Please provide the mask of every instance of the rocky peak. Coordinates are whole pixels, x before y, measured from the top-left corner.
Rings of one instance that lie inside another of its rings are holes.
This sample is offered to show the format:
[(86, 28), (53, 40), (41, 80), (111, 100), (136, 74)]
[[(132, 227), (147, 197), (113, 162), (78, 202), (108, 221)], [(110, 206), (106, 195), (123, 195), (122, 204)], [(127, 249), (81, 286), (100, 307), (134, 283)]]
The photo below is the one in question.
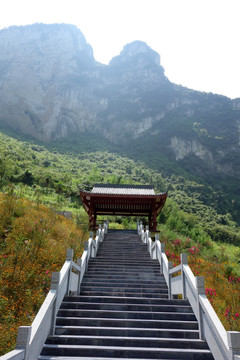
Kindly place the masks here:
[(125, 45), (123, 49), (120, 54), (112, 59), (109, 65), (109, 71), (123, 86), (129, 89), (133, 86), (132, 85), (136, 87), (136, 82), (143, 90), (147, 85), (147, 88), (155, 88), (160, 85), (161, 86), (169, 83), (169, 82), (164, 73), (164, 68), (160, 64), (160, 55), (149, 47), (145, 42), (139, 41), (135, 41), (126, 45)]
[(149, 47), (145, 42), (139, 41), (135, 41), (126, 45), (125, 45), (119, 56), (114, 57), (109, 64), (113, 65), (122, 64), (131, 62), (138, 63), (143, 61), (149, 64), (154, 64), (158, 66), (160, 65), (160, 55)]
[[(62, 70), (67, 71), (69, 62), (76, 68), (78, 68), (80, 63), (84, 62), (90, 64), (94, 62), (92, 47), (86, 42), (85, 38), (79, 29), (75, 25), (61, 24), (32, 24), (34, 25), (22, 26), (19, 27), (15, 26), (5, 29), (0, 32), (1, 58), (1, 63), (6, 59), (9, 63), (9, 60), (19, 63), (27, 63), (30, 61), (33, 66), (34, 62), (38, 67), (38, 71), (41, 64), (45, 69), (48, 64), (53, 66), (58, 69), (58, 72)], [(42, 64), (41, 63), (43, 59), (44, 63)]]

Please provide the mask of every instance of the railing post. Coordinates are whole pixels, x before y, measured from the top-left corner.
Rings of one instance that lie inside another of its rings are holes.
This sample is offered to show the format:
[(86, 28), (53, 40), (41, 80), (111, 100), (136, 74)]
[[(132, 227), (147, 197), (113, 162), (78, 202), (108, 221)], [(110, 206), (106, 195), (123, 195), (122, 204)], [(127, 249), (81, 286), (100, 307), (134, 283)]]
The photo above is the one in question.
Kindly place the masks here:
[[(66, 261), (71, 261), (72, 263), (73, 259), (74, 251), (73, 249), (67, 249), (66, 257)], [(71, 267), (68, 274), (67, 290), (67, 295), (69, 295), (70, 284), (71, 278)]]
[(162, 253), (165, 253), (165, 243), (161, 243), (160, 241), (160, 270), (162, 275), (163, 273), (163, 266)]
[(77, 291), (77, 295), (81, 294), (80, 293), (81, 278), (82, 268), (81, 270), (82, 263), (82, 259), (80, 258), (78, 258), (76, 262), (77, 264), (80, 268), (81, 269), (78, 274), (78, 280)]
[(168, 288), (169, 294), (169, 299), (172, 299), (172, 295), (171, 280), (172, 276), (169, 272), (173, 267), (173, 263), (172, 261), (168, 261), (168, 286), (169, 284)]
[(159, 241), (159, 234), (155, 234), (155, 246), (152, 252), (152, 259), (157, 259), (157, 241)]
[(147, 244), (147, 242), (148, 238), (147, 240), (148, 236), (149, 226), (146, 226), (145, 234), (144, 239), (144, 243)]
[(88, 255), (89, 245), (89, 241), (85, 241), (84, 246), (84, 251), (87, 251), (86, 259), (85, 263), (85, 267), (84, 272), (85, 272), (88, 266), (88, 259), (89, 261)]
[[(99, 242), (103, 241), (103, 236), (105, 235), (102, 235), (106, 232), (105, 223), (104, 223), (102, 227), (101, 224), (99, 225), (98, 234), (99, 238)], [(97, 234), (96, 235), (97, 237)]]
[(28, 357), (28, 349), (30, 341), (31, 334), (31, 330), (32, 330), (31, 326), (20, 326), (18, 329), (16, 345), (16, 349), (21, 349), (25, 350), (24, 356), (24, 360), (26, 360)]
[(55, 300), (53, 305), (52, 314), (52, 320), (51, 325), (50, 334), (53, 335), (55, 331), (55, 327), (56, 313), (57, 300), (58, 294), (58, 290), (60, 279), (60, 272), (52, 272), (51, 279), (51, 285), (50, 289), (56, 291), (56, 295)]
[(152, 244), (151, 233), (149, 230), (148, 234), (147, 239), (148, 250), (150, 254), (150, 258), (151, 256), (151, 248)]
[(187, 265), (188, 263), (188, 257), (186, 253), (181, 253), (180, 258), (181, 256), (181, 269), (182, 285), (182, 299), (186, 299), (186, 279), (184, 270), (183, 265)]
[(200, 303), (199, 296), (201, 295), (205, 295), (204, 277), (202, 276), (198, 276), (194, 279), (196, 279), (197, 299), (197, 307), (198, 319), (199, 331), (199, 335), (200, 339), (204, 340), (203, 328), (202, 317), (203, 313), (202, 315), (203, 310)]
[[(101, 241), (101, 238), (104, 236), (101, 234), (104, 234), (104, 225), (102, 230), (100, 229), (98, 229), (98, 233), (97, 231), (95, 239), (96, 243), (95, 241), (96, 246), (95, 251), (95, 257), (96, 257), (99, 247), (99, 245)], [(98, 237), (98, 242), (97, 239), (97, 235)]]
[(144, 228), (142, 224), (142, 220), (141, 222), (141, 235), (140, 233), (141, 237), (141, 240), (144, 244), (145, 235)]
[(229, 348), (232, 358), (232, 360), (234, 360), (235, 355), (240, 355), (240, 332), (234, 331), (227, 331), (227, 337)]
[(74, 250), (72, 249), (67, 249), (66, 257), (66, 261), (72, 261), (73, 260)]
[(104, 223), (103, 229), (100, 229), (99, 234), (99, 242), (103, 242), (104, 238), (104, 236), (107, 232), (106, 228), (107, 229), (106, 223), (105, 225)]
[[(90, 251), (89, 257), (94, 257), (95, 255), (95, 247), (96, 249), (94, 242), (94, 234), (91, 230), (90, 235), (89, 237), (92, 238), (92, 242), (91, 249), (89, 249)], [(102, 226), (100, 225), (99, 225), (100, 227)]]

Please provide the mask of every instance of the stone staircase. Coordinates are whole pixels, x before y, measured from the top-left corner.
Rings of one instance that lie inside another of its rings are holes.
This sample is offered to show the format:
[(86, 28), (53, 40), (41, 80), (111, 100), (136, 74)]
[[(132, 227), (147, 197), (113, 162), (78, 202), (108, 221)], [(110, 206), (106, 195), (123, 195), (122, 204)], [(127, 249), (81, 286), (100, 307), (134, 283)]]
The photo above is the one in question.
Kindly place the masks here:
[(205, 341), (199, 340), (198, 324), (188, 301), (168, 299), (168, 290), (164, 278), (160, 273), (160, 266), (156, 260), (151, 260), (145, 244), (141, 243), (140, 238), (136, 233), (128, 233), (120, 232), (109, 232), (104, 241), (100, 246), (97, 257), (90, 259), (88, 269), (82, 281), (80, 296), (66, 296), (57, 315), (55, 335), (48, 337), (39, 359), (43, 360), (58, 359), (93, 359), (144, 359), (213, 360), (213, 357)]

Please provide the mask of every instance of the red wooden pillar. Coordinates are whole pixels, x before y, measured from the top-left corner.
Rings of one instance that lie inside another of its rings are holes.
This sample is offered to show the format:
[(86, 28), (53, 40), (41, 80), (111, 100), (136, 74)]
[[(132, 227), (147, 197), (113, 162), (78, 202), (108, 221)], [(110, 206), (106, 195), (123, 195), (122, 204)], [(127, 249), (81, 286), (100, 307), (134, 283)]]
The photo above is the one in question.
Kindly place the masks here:
[(149, 214), (148, 219), (149, 226), (149, 230), (152, 231), (152, 227), (151, 214)]
[(153, 231), (157, 231), (157, 214), (156, 207), (154, 207), (153, 212)]
[(92, 212), (92, 208), (90, 207), (88, 212), (89, 218), (89, 230), (93, 230), (93, 222), (94, 218)]
[(96, 230), (96, 222), (97, 216), (96, 212), (94, 212), (93, 221), (93, 230)]

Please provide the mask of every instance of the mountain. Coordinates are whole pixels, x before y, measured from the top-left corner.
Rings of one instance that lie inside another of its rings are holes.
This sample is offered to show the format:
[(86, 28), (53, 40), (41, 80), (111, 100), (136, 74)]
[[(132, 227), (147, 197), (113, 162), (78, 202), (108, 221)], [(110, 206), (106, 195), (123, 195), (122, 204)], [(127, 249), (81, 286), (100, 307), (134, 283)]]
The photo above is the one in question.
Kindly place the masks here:
[(23, 134), (47, 143), (51, 146), (63, 146), (71, 151), (80, 152), (85, 151), (86, 139), (96, 147), (100, 144), (104, 144), (106, 150), (114, 148), (116, 152), (121, 152), (135, 159), (144, 161), (150, 166), (168, 175), (175, 174), (196, 179), (204, 183), (224, 188), (229, 204), (228, 210), (233, 208), (240, 210), (239, 188), (240, 162), (240, 99), (232, 100), (223, 96), (196, 91), (171, 83), (165, 75), (160, 62), (160, 56), (144, 42), (136, 41), (125, 46), (120, 54), (111, 60), (109, 65), (100, 64), (94, 58), (92, 49), (79, 29), (72, 25), (60, 24), (46, 25), (40, 24), (18, 27), (11, 27), (0, 31), (0, 126), (3, 131), (9, 131), (16, 135)]

